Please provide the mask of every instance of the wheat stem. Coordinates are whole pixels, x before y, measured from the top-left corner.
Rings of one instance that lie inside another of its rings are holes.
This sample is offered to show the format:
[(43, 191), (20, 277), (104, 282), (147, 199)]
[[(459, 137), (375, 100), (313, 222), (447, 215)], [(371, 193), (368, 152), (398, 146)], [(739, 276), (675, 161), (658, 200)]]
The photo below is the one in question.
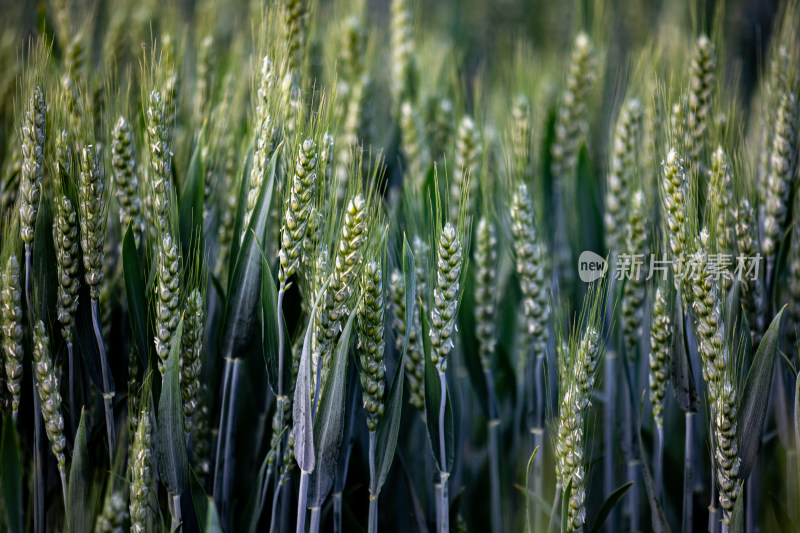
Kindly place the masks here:
[(693, 419), (694, 413), (690, 412), (685, 412), (685, 434), (684, 457), (683, 499), (682, 516), (681, 529), (682, 533), (690, 533), (693, 529), (693, 488), (692, 484), (693, 472), (693, 449), (694, 445), (693, 428)]
[(297, 510), (297, 527), (296, 529), (297, 533), (305, 533), (306, 505), (310, 472), (301, 471), (299, 495)]
[(91, 299), (91, 309), (93, 329), (100, 355), (102, 378), (104, 391), (102, 393), (104, 404), (107, 431), (109, 455), (110, 460), (113, 461), (114, 455), (114, 437), (115, 433), (112, 401), (114, 393), (110, 388), (110, 382), (109, 377), (110, 373), (104, 345), (100, 331), (98, 320), (98, 301), (95, 299)]
[(368, 457), (370, 481), (369, 498), (368, 533), (376, 533), (377, 529), (378, 517), (377, 513), (378, 509), (378, 495), (375, 491), (377, 486), (375, 458), (376, 436), (376, 431), (370, 429), (369, 436), (369, 444)]
[(445, 411), (447, 396), (447, 384), (444, 369), (443, 371), (444, 361), (442, 361), (442, 367), (438, 369), (441, 391), (438, 419), (439, 437), (439, 451), (440, 479), (439, 506), (440, 511), (439, 524), (439, 533), (449, 533), (449, 527), (448, 485), (449, 473), (447, 470), (447, 463), (445, 433)]

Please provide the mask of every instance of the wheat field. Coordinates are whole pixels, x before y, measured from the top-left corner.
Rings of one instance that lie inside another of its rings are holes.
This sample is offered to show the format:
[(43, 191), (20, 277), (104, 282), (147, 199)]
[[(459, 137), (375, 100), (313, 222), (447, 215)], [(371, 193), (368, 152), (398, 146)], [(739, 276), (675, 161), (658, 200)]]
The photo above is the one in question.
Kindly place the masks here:
[(331, 532), (391, 531), (791, 533), (800, 530), (800, 28), (799, 0), (678, 2), (417, 0), (30, 0), (1, 6), (0, 50), (0, 532)]

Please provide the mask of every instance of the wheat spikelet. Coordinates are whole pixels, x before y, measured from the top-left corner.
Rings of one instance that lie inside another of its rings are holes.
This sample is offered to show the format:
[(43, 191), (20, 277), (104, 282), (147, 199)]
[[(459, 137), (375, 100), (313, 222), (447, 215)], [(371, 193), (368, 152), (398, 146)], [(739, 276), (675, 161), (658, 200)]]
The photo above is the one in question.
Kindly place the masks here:
[[(674, 269), (677, 274), (679, 273), (687, 250), (687, 237), (686, 232), (687, 216), (686, 209), (688, 190), (683, 165), (675, 150), (669, 150), (666, 160), (662, 163), (663, 171), (663, 178), (661, 182), (662, 212)], [(676, 289), (680, 286), (677, 275), (674, 282)]]
[(469, 186), (470, 190), (467, 213), (470, 217), (474, 211), (474, 191), (478, 182), (478, 169), (481, 149), (480, 144), (480, 135), (472, 118), (465, 116), (460, 123), (456, 138), (456, 145), (455, 160), (456, 170), (450, 185), (450, 220), (453, 225), (457, 224), (460, 208), (460, 201), (465, 187)]
[(43, 174), (46, 128), (46, 114), (47, 108), (41, 87), (36, 86), (25, 113), (24, 123), (21, 131), (22, 145), (22, 165), (19, 191), (20, 235), (26, 246), (30, 246), (34, 237), (34, 229), (38, 213)]
[(202, 294), (196, 287), (189, 295), (185, 303), (184, 320), (184, 327), (181, 339), (180, 365), (181, 371), (180, 379), (182, 394), (184, 421), (184, 429), (187, 436), (192, 432), (192, 418), (196, 410), (200, 385), (199, 378), (202, 365), (203, 343), (205, 320), (205, 309)]
[(622, 322), (626, 348), (629, 360), (633, 361), (637, 360), (641, 324), (645, 295), (645, 278), (644, 265), (637, 269), (635, 261), (643, 260), (647, 253), (647, 210), (644, 192), (640, 189), (634, 193), (628, 214), (626, 242), (626, 249), (628, 256), (632, 263), (631, 274), (624, 284), (622, 303)]
[(78, 275), (79, 271), (79, 249), (77, 213), (68, 197), (63, 195), (57, 197), (55, 202), (56, 214), (54, 221), (53, 236), (56, 252), (56, 261), (58, 285), (57, 308), (57, 316), (61, 326), (62, 335), (67, 344), (72, 344), (75, 321), (75, 315), (78, 305), (78, 294), (80, 283)]
[(180, 289), (180, 259), (177, 245), (173, 240), (170, 233), (166, 233), (162, 236), (158, 254), (158, 268), (156, 276), (156, 317), (155, 344), (156, 352), (159, 358), (158, 366), (162, 376), (166, 370), (166, 363), (169, 353), (172, 337), (176, 330), (180, 319), (179, 301)]
[(381, 266), (374, 258), (366, 263), (361, 276), (361, 286), (362, 298), (358, 310), (358, 331), (360, 366), (360, 376), (364, 408), (366, 412), (368, 431), (373, 432), (377, 431), (378, 420), (383, 416), (384, 406), (385, 374), (384, 351), (385, 346), (384, 335), (384, 299)]
[[(416, 304), (414, 311), (408, 342), (404, 363), (405, 373), (409, 388), (409, 402), (417, 408), (424, 411), (424, 360), (420, 343), (420, 328), (418, 324), (419, 312), (419, 306)], [(394, 331), (396, 349), (398, 353), (402, 353), (406, 332), (409, 326), (406, 322), (406, 299), (405, 284), (402, 272), (395, 268), (390, 276), (389, 293), (389, 301), (392, 314), (392, 327)]]
[[(732, 257), (734, 252), (735, 236), (735, 218), (732, 205), (733, 201), (733, 179), (727, 157), (721, 146), (712, 153), (712, 163), (709, 172), (710, 176), (708, 197), (710, 201), (716, 240), (716, 248), (719, 254), (724, 254)], [(726, 264), (720, 278), (722, 288), (727, 291), (730, 287), (733, 279), (731, 265)]]
[(666, 300), (664, 295), (665, 287), (658, 287), (655, 294), (650, 325), (649, 387), (654, 420), (658, 426), (663, 426), (663, 408), (666, 389), (669, 378), (670, 352), (672, 335), (672, 325)]
[(700, 171), (704, 166), (701, 158), (704, 145), (704, 136), (710, 120), (710, 109), (711, 97), (715, 82), (715, 75), (716, 61), (714, 45), (707, 36), (703, 35), (698, 38), (695, 51), (690, 66), (690, 76), (686, 117), (685, 146), (690, 168)]
[(776, 120), (770, 159), (770, 169), (767, 180), (766, 201), (766, 215), (764, 219), (764, 233), (762, 249), (768, 260), (776, 255), (787, 221), (792, 180), (797, 161), (797, 107), (794, 94), (790, 92), (782, 95), (780, 99)]
[(137, 245), (141, 238), (143, 227), (141, 203), (139, 197), (139, 185), (136, 173), (136, 165), (132, 143), (132, 136), (130, 126), (124, 117), (120, 115), (113, 129), (111, 146), (116, 190), (120, 207), (119, 219), (124, 232), (129, 225), (133, 232)]
[[(754, 346), (758, 344), (765, 329), (763, 310), (765, 299), (763, 286), (759, 279), (753, 279), (749, 276), (741, 276), (740, 283), (742, 298), (742, 304), (745, 310)], [(736, 222), (735, 227), (737, 248), (739, 256), (750, 258), (755, 258), (761, 254), (758, 241), (758, 229), (755, 212), (746, 198), (742, 198), (735, 214)]]
[(524, 342), (530, 344), (525, 351), (532, 350), (534, 357), (539, 357), (545, 353), (548, 337), (547, 325), (549, 318), (549, 309), (547, 304), (545, 261), (546, 254), (544, 246), (538, 238), (534, 225), (533, 209), (527, 185), (520, 184), (512, 199), (511, 209), (512, 229), (514, 240), (515, 265), (523, 298), (522, 302), (525, 324), (526, 337)]
[(150, 183), (148, 199), (150, 204), (145, 211), (149, 222), (151, 239), (171, 230), (169, 225), (171, 194), (170, 190), (171, 162), (172, 156), (161, 94), (157, 91), (152, 91), (149, 98), (149, 106), (147, 110), (147, 129), (150, 152), (150, 171), (147, 177)]
[(33, 330), (33, 362), (37, 393), (40, 401), (41, 411), (45, 424), (46, 433), (52, 447), (52, 451), (57, 460), (60, 474), (64, 478), (66, 467), (66, 439), (64, 433), (64, 421), (61, 412), (61, 396), (59, 390), (59, 382), (50, 352), (49, 341), (45, 331), (44, 323), (39, 319)]
[(476, 270), (475, 281), (475, 305), (474, 309), (476, 325), (475, 330), (479, 345), (479, 355), (484, 372), (490, 371), (492, 358), (495, 350), (495, 304), (497, 256), (497, 245), (496, 228), (486, 217), (482, 217), (478, 224), (476, 240), (475, 257)]
[(621, 111), (614, 132), (610, 169), (607, 176), (605, 202), (606, 209), (604, 217), (608, 248), (615, 251), (620, 249), (623, 244), (625, 226), (627, 219), (627, 203), (630, 188), (636, 175), (637, 166), (638, 150), (641, 146), (642, 124), (642, 107), (638, 99), (634, 98), (626, 102)]
[(281, 232), (281, 245), (279, 254), (280, 268), (278, 276), (281, 289), (285, 291), (288, 287), (288, 282), (298, 269), (301, 256), (301, 248), (306, 232), (316, 177), (317, 155), (317, 147), (312, 139), (307, 138), (300, 144), (296, 161), (295, 170), (292, 180), (289, 196), (286, 202), (284, 221)]
[(11, 254), (2, 270), (2, 285), (0, 295), (0, 327), (2, 327), (2, 343), (5, 373), (7, 378), (6, 387), (11, 395), (12, 415), (16, 418), (19, 406), (23, 373), (22, 361), (24, 354), (22, 344), (23, 339), (22, 318), (22, 302), (20, 272), (20, 266), (16, 256)]
[(453, 348), (453, 342), (456, 314), (458, 304), (460, 287), (460, 279), (463, 266), (463, 253), (461, 240), (454, 226), (448, 222), (444, 227), (439, 236), (437, 259), (437, 277), (433, 292), (430, 335), (432, 351), (431, 359), (441, 373), (446, 372), (447, 358)]
[(101, 284), (104, 274), (103, 266), (106, 213), (106, 206), (103, 170), (94, 147), (90, 145), (82, 150), (79, 196), (80, 200), (80, 228), (81, 246), (85, 275), (85, 280), (90, 289), (91, 300), (98, 300)]
[(153, 490), (152, 483), (152, 476), (155, 466), (153, 460), (153, 436), (148, 406), (144, 406), (139, 415), (139, 422), (136, 430), (132, 452), (130, 456), (130, 487), (129, 491), (130, 495), (129, 511), (130, 515), (131, 531), (135, 533), (145, 533), (148, 529), (148, 524), (150, 520), (150, 512), (149, 508)]
[(401, 151), (405, 159), (409, 178), (418, 190), (422, 190), (430, 158), (425, 141), (421, 120), (418, 110), (408, 101), (404, 101), (401, 106), (400, 115)]

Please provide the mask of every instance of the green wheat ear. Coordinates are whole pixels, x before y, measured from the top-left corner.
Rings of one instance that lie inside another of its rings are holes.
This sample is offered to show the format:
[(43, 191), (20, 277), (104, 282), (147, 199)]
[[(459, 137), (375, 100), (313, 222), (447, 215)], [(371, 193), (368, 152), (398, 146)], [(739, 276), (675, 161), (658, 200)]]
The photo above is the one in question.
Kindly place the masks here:
[(389, 301), (392, 314), (392, 326), (395, 338), (395, 346), (398, 353), (402, 353), (407, 328), (411, 327), (404, 362), (405, 373), (409, 388), (409, 402), (420, 410), (424, 410), (424, 360), (420, 344), (421, 338), (421, 325), (419, 325), (419, 305), (415, 306), (414, 311), (413, 322), (410, 326), (406, 321), (406, 292), (403, 274), (399, 269), (394, 269), (390, 277), (389, 292)]
[(129, 489), (130, 499), (129, 507), (131, 527), (131, 531), (137, 533), (146, 533), (150, 517), (150, 502), (152, 498), (152, 474), (155, 467), (153, 453), (153, 432), (150, 417), (149, 405), (143, 405), (139, 415), (139, 422), (135, 435), (130, 460), (130, 485)]
[(34, 237), (34, 228), (38, 213), (43, 174), (46, 127), (46, 114), (47, 108), (42, 90), (39, 86), (35, 86), (25, 113), (24, 123), (21, 131), (22, 147), (22, 165), (19, 195), (20, 199), (20, 233), (22, 240), (26, 246), (30, 246)]
[(21, 287), (20, 264), (15, 254), (11, 253), (2, 268), (0, 292), (0, 328), (2, 328), (2, 344), (5, 372), (7, 379), (6, 385), (12, 398), (12, 415), (15, 419), (19, 408), (23, 370), (22, 362), (23, 358), (22, 295)]
[(36, 324), (33, 330), (33, 359), (36, 388), (41, 407), (41, 411), (45, 424), (46, 433), (52, 447), (52, 451), (58, 463), (58, 467), (62, 477), (65, 476), (66, 466), (66, 439), (64, 433), (64, 421), (61, 411), (62, 404), (59, 386), (59, 380), (55, 370), (50, 350), (50, 344), (45, 330), (44, 323), (40, 320)]
[(432, 362), (436, 365), (440, 372), (446, 371), (447, 358), (454, 346), (455, 321), (460, 293), (461, 272), (464, 266), (464, 257), (462, 245), (463, 237), (459, 236), (454, 226), (449, 221), (440, 232), (437, 249), (437, 279), (434, 287), (431, 311), (431, 324), (430, 335), (433, 351), (431, 355)]
[(659, 286), (656, 290), (651, 316), (650, 327), (649, 385), (653, 416), (657, 426), (663, 426), (663, 415), (664, 399), (669, 378), (670, 352), (673, 326), (671, 320), (668, 305), (664, 294), (667, 290), (665, 286)]
[(362, 296), (358, 311), (358, 330), (360, 366), (360, 376), (364, 406), (366, 413), (369, 432), (375, 432), (384, 410), (385, 370), (384, 353), (385, 344), (384, 333), (384, 311), (385, 307), (381, 265), (377, 259), (370, 259), (364, 266), (360, 281)]
[(497, 260), (497, 232), (496, 227), (487, 217), (482, 217), (478, 224), (476, 237), (475, 258), (476, 269), (475, 280), (475, 305), (474, 309), (476, 325), (475, 331), (479, 346), (479, 355), (484, 372), (490, 372), (496, 344), (495, 331)]
[(95, 152), (95, 147), (90, 145), (83, 149), (81, 156), (81, 166), (79, 196), (80, 200), (80, 225), (81, 245), (85, 274), (85, 280), (90, 289), (91, 300), (98, 300), (100, 287), (104, 274), (103, 266), (104, 250), (103, 246), (105, 234), (106, 208), (105, 188), (103, 171), (98, 156)]
[(605, 224), (608, 248), (613, 251), (619, 251), (624, 243), (624, 231), (627, 218), (627, 204), (629, 192), (637, 173), (638, 150), (642, 147), (642, 123), (643, 111), (639, 100), (634, 98), (626, 102), (621, 111), (614, 132), (613, 143), (611, 149), (611, 161), (606, 186), (606, 201)]
[(312, 138), (306, 138), (299, 146), (296, 160), (295, 169), (292, 179), (284, 213), (284, 221), (281, 231), (281, 245), (279, 254), (280, 268), (278, 276), (281, 290), (287, 290), (289, 280), (299, 268), (301, 255), (301, 248), (308, 224), (309, 216), (313, 207), (311, 201), (314, 194), (314, 188), (317, 177), (317, 147)]
[(196, 287), (188, 296), (185, 305), (184, 320), (184, 328), (181, 340), (181, 355), (180, 359), (181, 375), (181, 384), (185, 432), (188, 438), (192, 430), (193, 416), (197, 409), (198, 398), (200, 386), (200, 372), (202, 367), (203, 341), (205, 329), (205, 310), (202, 292)]
[(132, 141), (131, 127), (123, 116), (119, 117), (113, 129), (111, 146), (112, 154), (112, 165), (114, 169), (114, 177), (120, 209), (119, 218), (123, 230), (131, 226), (137, 246), (141, 238), (143, 227), (141, 202), (139, 196), (139, 185), (136, 170), (136, 161)]

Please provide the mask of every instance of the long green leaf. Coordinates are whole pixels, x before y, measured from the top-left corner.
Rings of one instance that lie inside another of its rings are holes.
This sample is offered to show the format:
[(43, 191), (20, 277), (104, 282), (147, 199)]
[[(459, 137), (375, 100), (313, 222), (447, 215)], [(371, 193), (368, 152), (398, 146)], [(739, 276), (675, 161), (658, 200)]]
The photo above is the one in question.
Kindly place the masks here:
[(115, 384), (112, 373), (108, 372), (109, 388), (105, 390), (102, 371), (101, 356), (93, 329), (91, 310), (91, 302), (89, 288), (85, 283), (81, 283), (78, 299), (78, 307), (75, 318), (75, 339), (79, 349), (80, 359), (85, 362), (91, 380), (98, 390), (107, 393), (115, 393)]
[(798, 529), (794, 525), (786, 509), (781, 501), (774, 493), (770, 491), (769, 495), (772, 506), (773, 513), (780, 529), (781, 533), (795, 533)]
[[(294, 425), (293, 434), (295, 442), (294, 448), (296, 461), (301, 470), (308, 473), (313, 472), (315, 465), (312, 413), (311, 386), (311, 342), (314, 320), (310, 319), (305, 333), (300, 364), (296, 383), (293, 406), (293, 417)], [(311, 317), (315, 316), (318, 306), (330, 283), (330, 276), (324, 286), (319, 290), (313, 307), (310, 313)]]
[(445, 416), (444, 426), (445, 436), (445, 464), (441, 465), (440, 448), (439, 416), (441, 401), (441, 384), (438, 372), (431, 359), (431, 347), (428, 322), (426, 315), (423, 311), (420, 315), (422, 323), (425, 364), (424, 380), (425, 384), (425, 401), (426, 423), (429, 440), (439, 471), (450, 472), (454, 461), (454, 432), (453, 411), (449, 392), (446, 393)]
[(734, 505), (733, 511), (731, 512), (730, 521), (728, 528), (729, 533), (745, 533), (745, 489), (743, 486)]
[(150, 348), (153, 344), (149, 339), (148, 316), (148, 307), (145, 286), (132, 228), (128, 226), (123, 239), (122, 253), (123, 273), (124, 278), (128, 312), (133, 338), (133, 343), (143, 368), (146, 368), (149, 357)]
[[(261, 297), (264, 335), (263, 354), (269, 384), (274, 394), (278, 394), (279, 365), (278, 354), (279, 349), (277, 306), (278, 294), (274, 279), (266, 256), (262, 254), (262, 293)], [(286, 371), (290, 366), (291, 359), (290, 342), (284, 342), (284, 370), (282, 378), (283, 382), (283, 391), (289, 391), (291, 384), (291, 373)], [(284, 318), (280, 317), (284, 332), (284, 339), (289, 339), (288, 332)]]
[(53, 240), (52, 206), (47, 194), (42, 194), (40, 201), (34, 240), (32, 247), (32, 265), (33, 273), (31, 277), (31, 282), (35, 291), (35, 303), (38, 307), (37, 316), (47, 324), (55, 319), (55, 310), (57, 295), (57, 278), (56, 255)]
[(310, 507), (321, 507), (334, 483), (337, 465), (344, 434), (344, 418), (346, 410), (346, 395), (348, 356), (354, 321), (356, 313), (351, 313), (338, 341), (333, 357), (326, 384), (322, 390), (317, 413), (314, 422), (314, 448), (317, 452), (317, 465), (310, 477), (309, 482), (308, 502)]
[[(661, 505), (652, 475), (650, 469), (648, 461), (642, 460), (640, 464), (645, 487), (651, 510), (651, 522), (652, 530), (656, 533), (669, 533), (671, 530), (665, 514)], [(637, 443), (639, 452), (639, 456), (643, 458), (647, 457), (641, 435), (641, 417), (643, 409), (644, 397), (644, 393), (641, 398), (637, 426), (635, 429)]]
[(3, 423), (2, 440), (0, 444), (0, 493), (2, 497), (6, 526), (10, 533), (23, 533), (22, 487), (22, 472), (20, 466), (21, 459), (17, 434), (13, 419), (10, 415), (5, 415)]
[(340, 450), (340, 455), (337, 459), (337, 470), (334, 482), (333, 493), (341, 493), (344, 489), (346, 483), (350, 456), (351, 454), (356, 434), (355, 427), (357, 426), (359, 409), (361, 408), (361, 398), (357, 365), (354, 364), (349, 366), (346, 406), (347, 404), (347, 412), (345, 417), (344, 440), (343, 445)]
[(635, 484), (632, 480), (616, 489), (603, 503), (594, 521), (590, 530), (593, 533), (602, 531), (603, 526), (607, 518), (611, 512), (622, 500), (627, 491)]
[(561, 514), (560, 529), (562, 533), (566, 533), (572, 529), (568, 527), (568, 520), (569, 504), (572, 494), (573, 480), (571, 476), (561, 496)]
[[(395, 453), (402, 415), (404, 379), (403, 363), (406, 358), (411, 327), (405, 333), (402, 352), (398, 359), (392, 384), (386, 402), (384, 414), (379, 421), (377, 430), (376, 455), (375, 459), (376, 477), (372, 491), (375, 495), (379, 494), (391, 467)], [(413, 252), (404, 234), (403, 247), (403, 268), (405, 292), (406, 314), (406, 324), (412, 324), (416, 302), (416, 287), (415, 266)]]
[(68, 511), (69, 523), (69, 531), (76, 533), (86, 531), (91, 522), (87, 512), (88, 497), (90, 493), (91, 483), (90, 463), (91, 459), (87, 447), (87, 433), (85, 417), (85, 412), (82, 410), (74, 445), (72, 463), (70, 468), (68, 488), (68, 497), (69, 507)]
[(184, 430), (184, 422), (181, 390), (180, 385), (180, 365), (179, 361), (181, 340), (183, 329), (183, 320), (182, 318), (171, 341), (171, 346), (166, 366), (158, 408), (158, 466), (160, 478), (171, 495), (182, 495), (189, 480), (188, 463)]
[(740, 479), (747, 479), (757, 457), (761, 444), (762, 433), (772, 381), (774, 367), (777, 356), (780, 326), (784, 307), (775, 317), (761, 341), (748, 373), (739, 405), (739, 414), (738, 427), (744, 429), (737, 432), (739, 443), (739, 452), (741, 460), (740, 471)]
[[(252, 143), (243, 162), (239, 181), (237, 183), (239, 190), (236, 213), (234, 219), (234, 230), (229, 259), (228, 272), (233, 273), (238, 258), (241, 242), (239, 238), (243, 231), (244, 217), (246, 209), (249, 190), (249, 177), (252, 164), (253, 149)], [(228, 284), (228, 292), (230, 292), (231, 284), (231, 279), (229, 275)]]
[[(525, 488), (525, 494), (526, 498), (525, 502), (526, 514), (526, 532), (531, 533), (533, 530), (534, 519), (531, 510), (531, 498), (533, 495), (529, 488), (529, 482), (531, 470), (538, 451), (538, 445), (533, 451), (529, 459), (526, 467)], [(542, 508), (547, 509), (546, 505)]]
[(255, 343), (255, 336), (261, 334), (258, 309), (261, 300), (262, 260), (257, 239), (263, 239), (268, 215), (268, 206), (273, 191), (277, 156), (271, 162), (255, 206), (253, 214), (231, 277), (231, 281), (225, 308), (225, 318), (222, 337), (221, 352), (224, 357), (232, 359), (242, 359), (250, 351)]
[(195, 472), (193, 468), (189, 467), (190, 481), (190, 491), (196, 516), (198, 521), (200, 531), (206, 531), (208, 512), (208, 506), (213, 505), (213, 501), (207, 494), (202, 483)]
[(221, 525), (220, 520), (216, 507), (212, 499), (209, 498), (207, 512), (206, 522), (205, 533), (224, 533)]
[[(179, 230), (181, 250), (184, 257), (190, 265), (189, 259), (194, 250), (202, 255), (204, 249), (203, 240), (203, 219), (205, 188), (205, 169), (202, 155), (205, 133), (205, 127), (201, 132), (191, 157), (187, 174), (180, 197), (179, 206)], [(192, 245), (196, 242), (200, 245), (196, 248)]]

